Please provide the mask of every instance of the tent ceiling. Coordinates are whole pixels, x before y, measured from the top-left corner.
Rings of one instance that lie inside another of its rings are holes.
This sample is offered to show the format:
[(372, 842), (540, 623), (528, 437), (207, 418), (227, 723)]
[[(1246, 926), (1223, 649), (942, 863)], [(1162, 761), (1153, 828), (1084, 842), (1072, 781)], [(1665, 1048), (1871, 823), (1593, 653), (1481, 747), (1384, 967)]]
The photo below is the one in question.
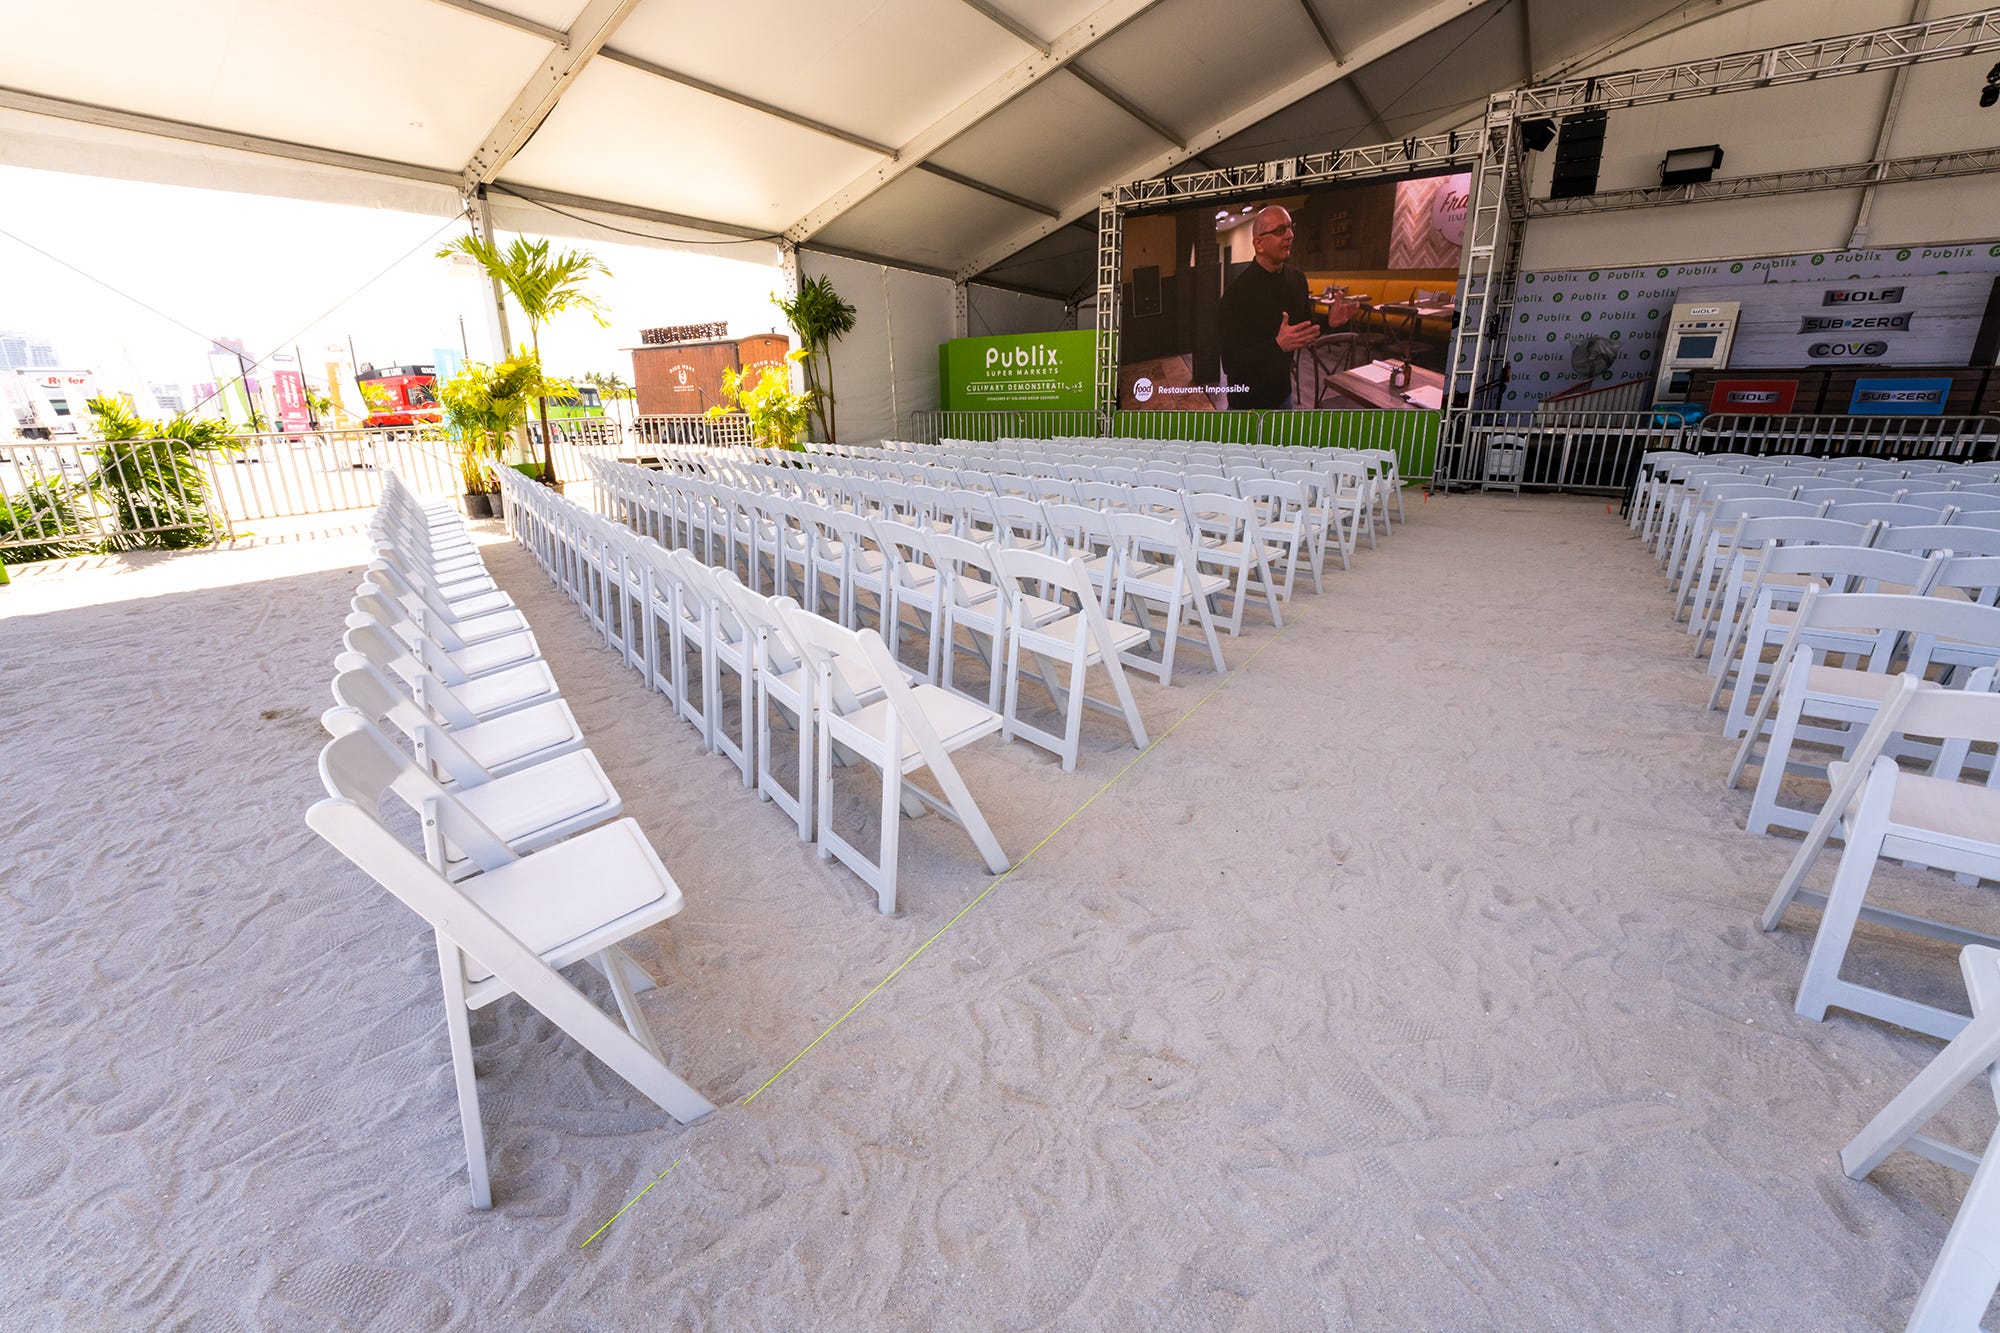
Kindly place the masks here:
[[(1069, 224), (1091, 213), (1101, 189), (1183, 164), (1234, 164), (1398, 137), (1465, 118), (1489, 93), (1629, 35), (1689, 0), (1234, 0), (774, 0), (752, 12), (708, 0), (233, 0), (78, 0), (17, 9), (0, 50), (0, 142), (16, 131), (35, 140), (37, 164), (49, 164), (52, 136), (75, 147), (69, 170), (128, 175), (135, 148), (162, 134), (183, 142), (157, 150), (170, 162), (223, 133), (259, 136), (243, 148), (326, 164), (330, 151), (401, 163), (415, 179), (442, 182), (467, 172), (482, 148), (508, 139), (510, 107), (532, 132), (517, 152), (497, 151), (497, 186), (560, 193), (569, 208), (600, 200), (660, 225), (695, 219), (732, 235), (792, 239), (900, 263), (1073, 293), (1092, 269), (1090, 237)], [(298, 170), (273, 167), (267, 189), (291, 192)], [(80, 31), (91, 34), (88, 59), (62, 58)]]

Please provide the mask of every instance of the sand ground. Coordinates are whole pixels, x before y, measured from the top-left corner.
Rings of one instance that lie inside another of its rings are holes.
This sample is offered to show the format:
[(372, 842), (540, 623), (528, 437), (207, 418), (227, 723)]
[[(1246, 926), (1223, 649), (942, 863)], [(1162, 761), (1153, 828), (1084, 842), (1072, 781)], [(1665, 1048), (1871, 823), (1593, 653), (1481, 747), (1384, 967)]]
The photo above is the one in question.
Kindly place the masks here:
[[(1019, 868), (756, 1099), (740, 1104), (991, 883), (960, 833), (933, 817), (908, 826), (901, 912), (885, 919), (854, 877), (822, 862), (599, 643), (524, 554), (489, 531), (488, 565), (525, 611), (596, 752), (685, 891), (687, 910), (634, 946), (664, 983), (643, 1001), (673, 1065), (723, 1108), (679, 1128), (518, 1001), (474, 1017), (497, 1207), (470, 1209), (428, 934), (305, 829), (331, 660), (364, 547), (353, 530), (205, 555), (86, 560), (22, 575), (0, 595), (0, 832), (8, 849), (0, 905), (0, 1328), (1314, 1329), (1900, 1328), (1963, 1191), (1962, 1178), (1907, 1154), (1850, 1183), (1835, 1153), (1938, 1045), (1840, 1012), (1816, 1025), (1790, 1012), (1814, 913), (1767, 937), (1754, 921), (1790, 846), (1740, 831), (1749, 796), (1721, 785), (1730, 755), (1651, 562), (1599, 500), (1453, 496), (1296, 602), (1281, 636), (1257, 619), (1225, 649), (1234, 671), (1135, 687), (1158, 745), (1139, 761), (1108, 718), (1091, 718), (1079, 772), (997, 738), (963, 754), (962, 770)], [(1859, 974), (1962, 1007), (1950, 952), (1864, 928)], [(1991, 921), (1991, 897), (1896, 871), (1882, 900)], [(1946, 1126), (1983, 1142), (1992, 1110), (1966, 1098)]]

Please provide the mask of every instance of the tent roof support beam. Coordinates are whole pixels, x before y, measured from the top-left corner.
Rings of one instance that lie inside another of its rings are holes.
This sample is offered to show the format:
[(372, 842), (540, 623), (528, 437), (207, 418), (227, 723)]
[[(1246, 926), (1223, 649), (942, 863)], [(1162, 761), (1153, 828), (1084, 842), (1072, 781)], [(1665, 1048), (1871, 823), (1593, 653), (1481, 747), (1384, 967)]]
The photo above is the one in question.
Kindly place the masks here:
[(564, 42), (531, 75), (467, 163), (463, 173), (467, 187), (493, 182), (553, 112), (563, 94), (636, 6), (640, 0), (590, 0), (565, 35)]
[(1153, 8), (1161, 0), (1107, 0), (1050, 42), (1046, 55), (1038, 51), (1024, 59), (924, 129), (902, 147), (897, 159), (877, 164), (805, 214), (785, 232), (788, 238), (802, 243), (905, 172), (912, 169), (1042, 79), (1061, 68), (1135, 18)]

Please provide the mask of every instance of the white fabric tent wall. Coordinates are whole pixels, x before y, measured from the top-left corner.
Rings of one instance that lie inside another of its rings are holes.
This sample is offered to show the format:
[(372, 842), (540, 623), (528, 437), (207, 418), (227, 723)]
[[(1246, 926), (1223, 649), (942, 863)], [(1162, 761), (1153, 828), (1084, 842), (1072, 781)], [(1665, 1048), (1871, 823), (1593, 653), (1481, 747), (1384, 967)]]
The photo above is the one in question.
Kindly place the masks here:
[(968, 336), (995, 336), (1053, 331), (1064, 327), (1065, 307), (1061, 301), (972, 284), (968, 289)]
[(949, 279), (807, 251), (799, 255), (801, 278), (826, 275), (841, 297), (856, 308), (855, 329), (832, 346), (837, 433), (842, 444), (869, 443), (897, 436), (907, 428), (912, 413), (938, 408), (938, 345), (953, 336), (953, 292)]

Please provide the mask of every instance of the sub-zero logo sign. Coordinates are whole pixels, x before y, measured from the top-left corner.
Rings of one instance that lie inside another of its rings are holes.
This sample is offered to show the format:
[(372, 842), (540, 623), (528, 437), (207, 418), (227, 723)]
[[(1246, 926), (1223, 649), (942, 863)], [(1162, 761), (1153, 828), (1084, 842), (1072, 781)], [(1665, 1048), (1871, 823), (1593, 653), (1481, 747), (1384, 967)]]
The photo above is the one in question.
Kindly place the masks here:
[(1823, 293), (1822, 304), (1828, 306), (1862, 304), (1897, 304), (1903, 300), (1905, 288), (1901, 286), (1870, 289), (1832, 289)]
[(1803, 318), (1799, 333), (1811, 333), (1869, 329), (1908, 330), (1914, 312), (1906, 311), (1888, 315), (1851, 317), (1825, 316), (1807, 316)]
[(1937, 403), (1944, 396), (1941, 390), (1883, 390), (1861, 389), (1855, 393), (1854, 401), (1859, 404), (1868, 405), (1894, 404), (1899, 405), (1921, 404), (1926, 405)]
[(1878, 340), (1864, 342), (1814, 343), (1808, 349), (1808, 355), (1814, 359), (1852, 358), (1875, 358), (1885, 355), (1889, 349), (1887, 344)]

